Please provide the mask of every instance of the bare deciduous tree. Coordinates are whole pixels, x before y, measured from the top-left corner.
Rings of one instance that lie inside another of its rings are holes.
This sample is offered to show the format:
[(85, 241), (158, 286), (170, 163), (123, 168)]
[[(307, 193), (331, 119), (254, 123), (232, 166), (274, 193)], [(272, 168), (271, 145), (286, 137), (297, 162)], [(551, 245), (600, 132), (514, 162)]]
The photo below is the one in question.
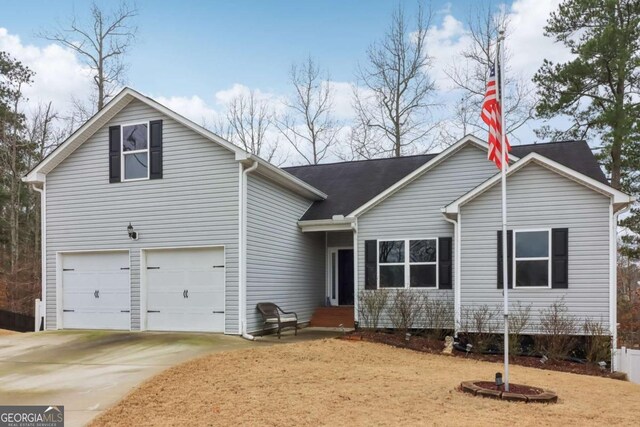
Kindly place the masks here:
[(72, 17), (68, 25), (51, 32), (44, 32), (39, 35), (46, 39), (57, 43), (76, 52), (84, 63), (92, 70), (92, 78), (96, 89), (95, 106), (99, 111), (114, 93), (118, 85), (123, 84), (126, 67), (123, 58), (135, 39), (137, 27), (130, 22), (137, 14), (137, 9), (123, 2), (115, 10), (108, 12), (93, 2), (90, 9), (91, 21), (87, 23), (81, 22), (76, 16)]
[(408, 21), (401, 6), (393, 13), (390, 26), (382, 40), (370, 46), (367, 53), (368, 65), (359, 67), (357, 72), (358, 86), (354, 87), (354, 107), (357, 113), (357, 123), (351, 142), (360, 156), (368, 158), (378, 156), (400, 156), (416, 150), (427, 151), (429, 147), (425, 146), (418, 148), (418, 144), (425, 144), (428, 136), (434, 127), (431, 123), (430, 111), (435, 105), (431, 102), (435, 91), (435, 85), (428, 72), (431, 67), (431, 60), (427, 51), (427, 34), (432, 15), (420, 5), (415, 18), (415, 28), (411, 29)]
[(274, 114), (273, 109), (266, 100), (260, 98), (253, 89), (249, 94), (239, 94), (230, 100), (225, 117), (214, 126), (214, 131), (226, 139), (243, 148), (247, 151), (271, 162), (276, 152), (277, 146), (277, 140), (268, 141), (267, 131), (273, 126)]
[[(447, 122), (446, 129), (442, 136), (450, 142), (458, 139), (466, 134), (487, 130), (480, 117), (481, 107), (485, 96), (490, 69), (495, 60), (496, 41), (498, 36), (498, 29), (504, 26), (508, 35), (508, 22), (504, 14), (495, 12), (490, 5), (479, 8), (474, 17), (468, 21), (468, 34), (472, 43), (460, 53), (464, 61), (456, 62), (446, 73), (456, 87), (462, 91), (462, 97), (456, 105), (453, 113), (453, 119)], [(508, 50), (504, 56), (505, 61), (502, 72), (505, 77), (504, 85), (505, 89), (504, 96), (505, 113), (507, 133), (513, 136), (513, 132), (520, 128), (533, 117), (535, 103), (533, 96), (534, 91), (527, 80), (511, 71), (508, 66), (509, 57)]]
[(290, 80), (294, 90), (294, 96), (286, 102), (287, 112), (282, 118), (276, 121), (276, 126), (284, 137), (303, 158), (308, 164), (318, 164), (329, 153), (329, 149), (337, 143), (341, 127), (340, 123), (333, 117), (333, 94), (328, 73), (323, 75), (319, 66), (310, 56), (302, 65), (293, 64), (290, 73)]

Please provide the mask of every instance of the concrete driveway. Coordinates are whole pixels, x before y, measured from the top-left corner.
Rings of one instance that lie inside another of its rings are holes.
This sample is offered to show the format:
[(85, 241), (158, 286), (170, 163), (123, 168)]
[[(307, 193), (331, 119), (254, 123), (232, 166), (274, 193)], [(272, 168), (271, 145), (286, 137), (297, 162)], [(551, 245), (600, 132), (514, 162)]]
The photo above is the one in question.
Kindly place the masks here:
[(201, 355), (214, 352), (248, 348), (257, 344), (236, 337), (214, 334), (140, 333), (93, 331), (58, 331), (0, 336), (0, 405), (64, 405), (66, 426), (84, 425), (102, 411), (118, 401), (132, 389), (146, 379), (171, 366)]

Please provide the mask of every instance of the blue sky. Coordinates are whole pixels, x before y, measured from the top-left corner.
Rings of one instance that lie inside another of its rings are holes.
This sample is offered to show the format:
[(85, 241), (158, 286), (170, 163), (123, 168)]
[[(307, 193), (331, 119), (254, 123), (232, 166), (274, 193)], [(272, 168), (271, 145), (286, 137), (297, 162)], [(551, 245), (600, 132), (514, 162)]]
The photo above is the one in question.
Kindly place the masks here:
[[(384, 0), (356, 1), (352, 0), (303, 1), (281, 0), (191, 1), (139, 1), (135, 2), (140, 12), (135, 22), (139, 29), (138, 38), (128, 57), (128, 85), (155, 98), (197, 122), (211, 121), (224, 112), (225, 102), (236, 93), (252, 89), (260, 92), (265, 99), (279, 102), (290, 93), (288, 74), (292, 62), (304, 60), (310, 54), (330, 75), (335, 87), (335, 105), (338, 117), (348, 122), (351, 115), (351, 88), (357, 63), (364, 61), (367, 47), (383, 35), (398, 1)], [(504, 7), (515, 29), (507, 44), (512, 53), (511, 66), (524, 80), (530, 80), (544, 58), (566, 59), (568, 52), (542, 35), (542, 28), (551, 10), (555, 9), (559, 0), (514, 0), (503, 3), (478, 0), (435, 0), (430, 4), (434, 13), (428, 49), (435, 63), (431, 73), (438, 83), (437, 97), (442, 106), (435, 116), (438, 120), (445, 120), (458, 96), (443, 71), (460, 60), (459, 51), (469, 43), (467, 22), (479, 6)], [(31, 104), (52, 99), (57, 109), (64, 112), (70, 107), (71, 95), (81, 98), (91, 91), (85, 69), (74, 54), (36, 36), (38, 31), (50, 29), (67, 21), (74, 12), (81, 18), (87, 14), (89, 2), (77, 0), (23, 0), (18, 2), (4, 2), (0, 16), (0, 49), (8, 51), (36, 71), (36, 81), (28, 92)], [(533, 129), (541, 124), (534, 122), (520, 130), (516, 136), (523, 142), (533, 142)], [(415, 13), (417, 2), (401, 1), (408, 15)], [(105, 7), (115, 3), (102, 1)]]

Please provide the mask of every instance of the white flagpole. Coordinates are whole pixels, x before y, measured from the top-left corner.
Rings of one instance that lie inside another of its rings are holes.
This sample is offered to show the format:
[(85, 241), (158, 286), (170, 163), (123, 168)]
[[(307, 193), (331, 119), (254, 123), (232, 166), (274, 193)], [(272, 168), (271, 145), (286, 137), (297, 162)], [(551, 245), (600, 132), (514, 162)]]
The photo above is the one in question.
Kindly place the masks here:
[(508, 277), (507, 210), (506, 166), (506, 133), (503, 103), (504, 75), (502, 70), (504, 30), (500, 28), (497, 46), (496, 62), (498, 62), (496, 69), (499, 90), (497, 98), (500, 106), (501, 134), (501, 176), (502, 198), (502, 251), (503, 265), (502, 269), (503, 275), (504, 317), (504, 387), (505, 391), (509, 391), (509, 350), (508, 291)]

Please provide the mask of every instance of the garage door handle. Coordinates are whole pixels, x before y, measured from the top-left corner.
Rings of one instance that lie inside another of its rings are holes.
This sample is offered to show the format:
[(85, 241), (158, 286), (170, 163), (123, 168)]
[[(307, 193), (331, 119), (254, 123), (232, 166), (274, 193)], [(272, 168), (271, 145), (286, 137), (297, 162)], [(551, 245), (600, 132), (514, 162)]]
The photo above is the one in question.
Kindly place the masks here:
[(161, 268), (159, 267), (147, 267), (148, 270), (159, 269)]
[(223, 268), (226, 266), (222, 265), (214, 265), (213, 268)]
[(120, 268), (120, 270), (130, 270), (130, 268), (128, 267), (122, 267), (124, 268)]
[(188, 298), (189, 298), (189, 294), (187, 293), (190, 291), (186, 290), (185, 291), (185, 297)]
[(130, 310), (121, 310), (121, 313), (130, 313)]
[(147, 313), (160, 313), (160, 311), (158, 310), (147, 310)]
[(75, 312), (75, 310), (71, 309), (63, 309), (63, 312)]
[(71, 268), (63, 268), (63, 271), (75, 271), (75, 269)]
[(211, 313), (218, 314), (224, 314), (224, 311), (214, 311)]

